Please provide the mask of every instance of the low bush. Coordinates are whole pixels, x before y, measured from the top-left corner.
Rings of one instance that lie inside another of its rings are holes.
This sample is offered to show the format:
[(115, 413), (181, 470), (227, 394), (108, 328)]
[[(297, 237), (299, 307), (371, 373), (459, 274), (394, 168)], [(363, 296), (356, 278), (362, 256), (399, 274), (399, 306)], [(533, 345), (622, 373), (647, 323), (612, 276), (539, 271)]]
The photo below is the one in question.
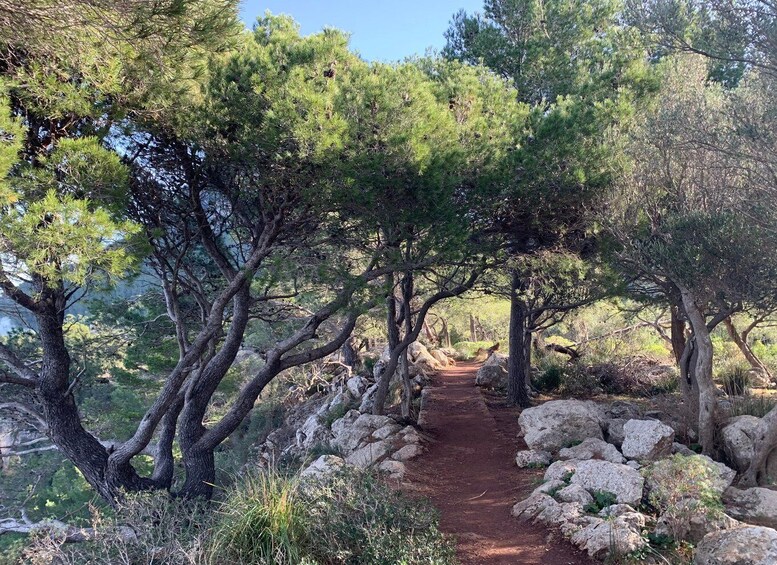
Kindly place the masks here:
[(751, 415), (758, 417), (763, 417), (772, 409), (777, 405), (777, 397), (760, 394), (756, 395), (746, 391), (742, 396), (732, 397), (730, 399), (731, 406), (729, 414), (731, 416)]
[(678, 534), (693, 515), (703, 513), (713, 517), (723, 511), (720, 493), (715, 487), (715, 483), (719, 476), (717, 468), (709, 459), (696, 455), (687, 456), (676, 454), (669, 458), (663, 459), (640, 470), (646, 480), (648, 502), (665, 521), (674, 539), (682, 539)]
[(274, 472), (247, 476), (225, 493), (221, 500), (210, 504), (172, 499), (165, 493), (130, 494), (112, 516), (93, 509), (92, 540), (69, 545), (54, 536), (42, 535), (31, 542), (17, 561), (5, 559), (3, 563), (79, 565), (122, 563), (136, 565), (220, 565), (226, 563), (240, 563), (246, 565), (381, 565), (408, 564), (448, 565), (456, 563), (454, 542), (439, 531), (437, 514), (430, 505), (404, 496), (370, 473), (351, 470), (310, 481)]
[(461, 341), (454, 344), (453, 348), (460, 354), (463, 359), (472, 359), (476, 354), (479, 349), (487, 349), (493, 346), (495, 342), (489, 341), (479, 341), (475, 342), (469, 341)]
[(209, 561), (213, 563), (236, 562), (250, 564), (346, 564), (387, 565), (399, 563), (455, 564), (454, 545), (437, 529), (437, 515), (430, 506), (405, 497), (369, 473), (353, 471), (344, 471), (313, 482), (304, 482), (274, 474), (267, 474), (249, 481), (229, 494), (222, 507), (221, 517), (215, 529), (213, 551)]
[(550, 356), (541, 357), (538, 363), (538, 372), (533, 380), (534, 386), (541, 392), (551, 392), (556, 390), (560, 387), (565, 375), (566, 369), (566, 363), (562, 363)]
[(724, 390), (728, 396), (732, 397), (743, 396), (748, 392), (751, 386), (751, 378), (746, 367), (740, 366), (735, 366), (719, 374), (719, 379)]

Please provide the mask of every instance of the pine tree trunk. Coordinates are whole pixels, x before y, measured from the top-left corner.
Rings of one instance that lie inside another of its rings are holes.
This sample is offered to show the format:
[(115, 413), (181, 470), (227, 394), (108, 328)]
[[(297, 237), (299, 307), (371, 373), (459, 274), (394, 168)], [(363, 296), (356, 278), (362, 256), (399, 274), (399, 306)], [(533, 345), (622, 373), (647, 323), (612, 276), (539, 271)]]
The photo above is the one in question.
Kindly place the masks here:
[[(507, 395), (509, 403), (525, 408), (531, 405), (527, 387), (527, 367), (530, 363), (530, 335), (527, 336), (528, 312), (525, 304), (518, 295), (522, 282), (518, 274), (514, 272), (512, 276), (511, 291), (508, 373), (507, 382)], [(526, 352), (528, 342), (529, 352)]]

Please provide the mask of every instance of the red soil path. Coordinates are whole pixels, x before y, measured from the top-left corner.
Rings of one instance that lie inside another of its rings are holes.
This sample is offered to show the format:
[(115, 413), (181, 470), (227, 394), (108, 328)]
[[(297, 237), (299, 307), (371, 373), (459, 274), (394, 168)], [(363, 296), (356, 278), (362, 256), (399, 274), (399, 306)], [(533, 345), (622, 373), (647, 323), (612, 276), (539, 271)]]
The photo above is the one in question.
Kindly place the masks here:
[(462, 565), (497, 565), (518, 564), (575, 565), (592, 563), (585, 555), (575, 549), (557, 533), (540, 526), (522, 523), (511, 516), (510, 511), (514, 504), (527, 496), (541, 481), (543, 471), (518, 469), (514, 463), (514, 457), (521, 444), (517, 437), (517, 412), (495, 397), (485, 397), (474, 385), (477, 364), (467, 363), (449, 369), (439, 375), (432, 390), (424, 430), (433, 438), (426, 453), (409, 466), (407, 480), (412, 491), (430, 499), (441, 514), (441, 530), (458, 538), (458, 552)]

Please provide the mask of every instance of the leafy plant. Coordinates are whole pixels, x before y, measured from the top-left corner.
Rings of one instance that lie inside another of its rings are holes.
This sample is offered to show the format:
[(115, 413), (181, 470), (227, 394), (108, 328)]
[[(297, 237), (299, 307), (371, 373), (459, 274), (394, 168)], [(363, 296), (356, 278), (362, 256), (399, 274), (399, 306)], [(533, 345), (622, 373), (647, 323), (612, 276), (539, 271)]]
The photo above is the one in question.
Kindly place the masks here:
[(589, 503), (584, 506), (584, 511), (594, 514), (598, 514), (601, 510), (617, 503), (617, 499), (616, 495), (608, 491), (598, 491), (598, 490), (591, 493), (594, 499), (593, 503)]

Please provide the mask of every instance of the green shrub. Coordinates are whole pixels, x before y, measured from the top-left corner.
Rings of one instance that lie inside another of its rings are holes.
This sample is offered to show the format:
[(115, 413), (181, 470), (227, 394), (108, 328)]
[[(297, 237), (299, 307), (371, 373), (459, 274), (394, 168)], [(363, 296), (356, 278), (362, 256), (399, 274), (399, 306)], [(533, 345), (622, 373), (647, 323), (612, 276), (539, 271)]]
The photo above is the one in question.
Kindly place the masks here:
[(764, 417), (777, 403), (777, 398), (771, 396), (767, 396), (763, 394), (754, 395), (747, 391), (741, 396), (730, 398), (731, 405), (730, 416), (750, 415), (758, 417)]
[(751, 379), (747, 369), (742, 366), (736, 366), (720, 374), (719, 378), (725, 392), (731, 397), (742, 396), (750, 389), (751, 383)]
[(720, 493), (714, 486), (719, 477), (719, 472), (716, 466), (707, 458), (697, 455), (685, 456), (678, 453), (669, 458), (658, 461), (642, 469), (641, 472), (646, 480), (648, 503), (656, 509), (666, 522), (674, 539), (681, 539), (678, 534), (694, 515), (704, 513), (711, 517), (717, 516), (723, 509)]
[(598, 514), (601, 510), (617, 503), (617, 497), (614, 493), (607, 491), (600, 491), (596, 490), (592, 494), (594, 501), (585, 505), (584, 507), (584, 511), (594, 514)]
[(271, 472), (248, 477), (236, 488), (231, 491), (221, 507), (211, 542), (209, 561), (213, 563), (228, 563), (290, 565), (302, 563), (307, 532), (305, 526), (304, 509), (299, 498), (299, 484), (297, 479), (286, 477)]
[(438, 531), (436, 514), (426, 505), (407, 498), (367, 472), (345, 471), (315, 481), (303, 482), (276, 474), (266, 474), (259, 478), (251, 479), (231, 492), (222, 506), (221, 516), (214, 531), (214, 541), (209, 561), (213, 563), (278, 564), (343, 564), (388, 565), (398, 563), (427, 563), (431, 565), (456, 563), (453, 543)]
[(468, 341), (461, 341), (454, 344), (453, 347), (464, 359), (472, 359), (475, 355), (478, 349), (487, 349), (493, 346), (495, 342), (487, 341), (480, 341), (476, 342)]
[(549, 357), (541, 359), (538, 367), (539, 373), (534, 380), (534, 386), (541, 392), (551, 392), (556, 390), (560, 387), (565, 374), (565, 365), (560, 363)]

